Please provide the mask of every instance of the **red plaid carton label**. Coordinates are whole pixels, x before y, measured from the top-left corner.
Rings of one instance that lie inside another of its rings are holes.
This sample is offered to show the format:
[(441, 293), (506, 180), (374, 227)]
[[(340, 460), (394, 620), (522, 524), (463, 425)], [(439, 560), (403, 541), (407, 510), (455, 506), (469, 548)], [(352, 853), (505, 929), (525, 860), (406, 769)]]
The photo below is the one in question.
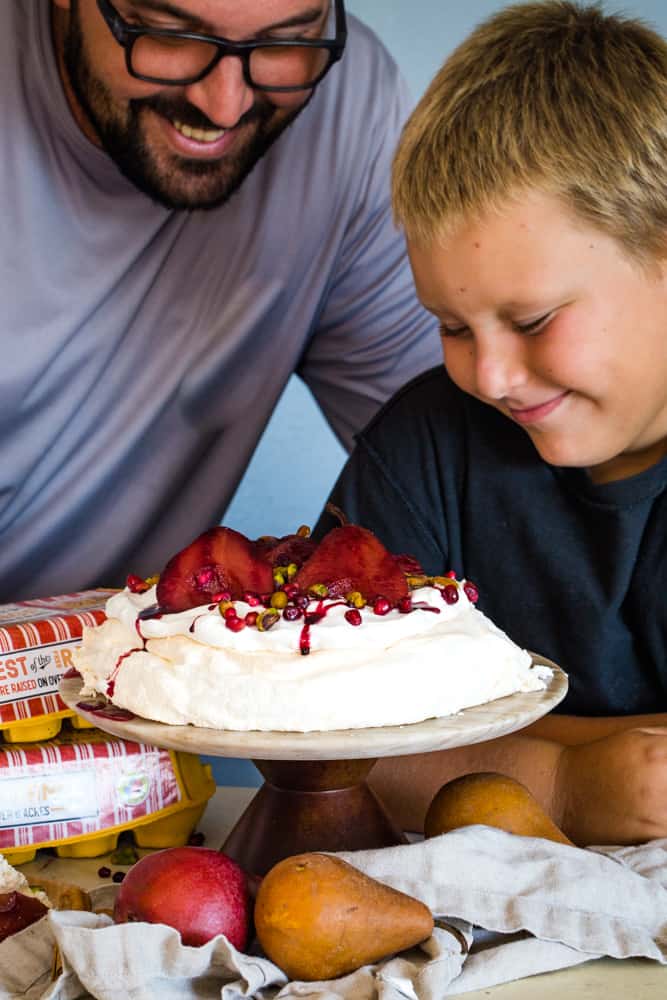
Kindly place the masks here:
[(0, 727), (18, 721), (65, 711), (66, 707), (58, 695), (57, 690), (62, 674), (72, 667), (72, 650), (79, 644), (84, 626), (95, 626), (105, 620), (104, 606), (114, 590), (94, 590), (9, 604), (0, 606)]
[(145, 817), (179, 808), (183, 797), (170, 751), (94, 731), (85, 733), (68, 733), (41, 743), (0, 746), (0, 851), (81, 837), (111, 828), (131, 826)]

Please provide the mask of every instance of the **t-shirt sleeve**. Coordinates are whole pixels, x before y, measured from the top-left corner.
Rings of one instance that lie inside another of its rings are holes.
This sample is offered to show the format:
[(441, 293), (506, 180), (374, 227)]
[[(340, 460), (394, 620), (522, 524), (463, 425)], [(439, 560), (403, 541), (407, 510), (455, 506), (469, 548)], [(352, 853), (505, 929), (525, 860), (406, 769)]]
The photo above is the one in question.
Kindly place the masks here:
[(359, 125), (359, 134), (351, 123), (342, 141), (355, 143), (355, 189), (354, 205), (315, 332), (299, 366), (299, 373), (310, 388), (339, 439), (349, 450), (355, 432), (364, 426), (385, 400), (416, 374), (440, 362), (441, 352), (435, 321), (417, 301), (403, 237), (393, 222), (390, 203), (390, 166), (400, 130), (410, 108), (409, 94), (397, 71), (390, 74), (386, 67), (374, 93), (373, 118)]
[[(453, 412), (444, 401), (449, 384), (441, 368), (414, 379), (387, 404), (358, 437), (356, 446), (333, 489), (329, 499), (349, 520), (372, 530), (391, 552), (409, 554), (417, 558), (427, 573), (440, 574), (457, 567), (461, 554), (450, 543), (450, 520), (456, 537), (458, 527), (462, 471), (462, 432)], [(326, 509), (314, 529), (318, 538), (338, 522)]]

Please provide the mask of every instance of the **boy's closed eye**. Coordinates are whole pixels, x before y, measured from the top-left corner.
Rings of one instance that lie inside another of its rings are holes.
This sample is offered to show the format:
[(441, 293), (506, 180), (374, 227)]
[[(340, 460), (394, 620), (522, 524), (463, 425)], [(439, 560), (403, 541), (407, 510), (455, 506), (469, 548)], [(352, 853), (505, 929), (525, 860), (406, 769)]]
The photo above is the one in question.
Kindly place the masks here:
[[(513, 330), (519, 333), (527, 335), (535, 335), (544, 331), (555, 314), (551, 311), (529, 321), (507, 321)], [(455, 338), (469, 335), (471, 332), (469, 327), (465, 325), (458, 325), (451, 323), (440, 322), (439, 327), (441, 337)]]

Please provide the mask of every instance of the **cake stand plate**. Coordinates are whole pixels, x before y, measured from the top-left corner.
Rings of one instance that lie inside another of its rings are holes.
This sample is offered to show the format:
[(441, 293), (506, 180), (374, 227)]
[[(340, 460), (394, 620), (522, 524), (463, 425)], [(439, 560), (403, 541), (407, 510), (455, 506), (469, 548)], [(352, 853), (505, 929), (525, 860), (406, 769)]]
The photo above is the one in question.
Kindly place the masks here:
[(66, 705), (98, 728), (121, 737), (189, 753), (252, 759), (265, 781), (221, 848), (249, 871), (262, 875), (282, 857), (311, 850), (355, 850), (407, 842), (365, 780), (377, 758), (435, 751), (483, 742), (519, 730), (548, 713), (567, 693), (567, 676), (548, 659), (533, 654), (533, 662), (551, 666), (554, 675), (544, 691), (514, 694), (453, 715), (402, 726), (311, 733), (222, 731), (186, 725), (169, 725), (134, 716), (127, 720), (116, 720), (79, 707), (82, 686), (80, 678), (62, 679), (59, 692)]

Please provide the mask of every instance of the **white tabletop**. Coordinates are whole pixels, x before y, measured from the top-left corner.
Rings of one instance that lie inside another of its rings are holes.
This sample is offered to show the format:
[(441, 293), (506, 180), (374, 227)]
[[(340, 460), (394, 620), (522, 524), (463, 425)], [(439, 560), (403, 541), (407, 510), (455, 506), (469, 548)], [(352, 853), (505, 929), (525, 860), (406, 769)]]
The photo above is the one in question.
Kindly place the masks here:
[[(632, 959), (621, 961), (605, 958), (588, 962), (573, 968), (532, 977), (483, 990), (464, 994), (465, 1000), (560, 1000), (566, 997), (571, 1000), (658, 1000), (667, 996), (667, 968), (649, 960)], [(218, 849), (257, 789), (226, 787), (218, 789), (210, 801), (198, 827), (205, 836), (205, 845)], [(19, 869), (33, 880), (41, 873), (43, 877), (63, 879), (89, 889), (108, 882), (97, 875), (100, 866), (108, 865), (108, 857), (85, 859), (59, 859), (42, 850), (33, 861), (24, 865)], [(120, 866), (110, 866), (116, 871)]]

